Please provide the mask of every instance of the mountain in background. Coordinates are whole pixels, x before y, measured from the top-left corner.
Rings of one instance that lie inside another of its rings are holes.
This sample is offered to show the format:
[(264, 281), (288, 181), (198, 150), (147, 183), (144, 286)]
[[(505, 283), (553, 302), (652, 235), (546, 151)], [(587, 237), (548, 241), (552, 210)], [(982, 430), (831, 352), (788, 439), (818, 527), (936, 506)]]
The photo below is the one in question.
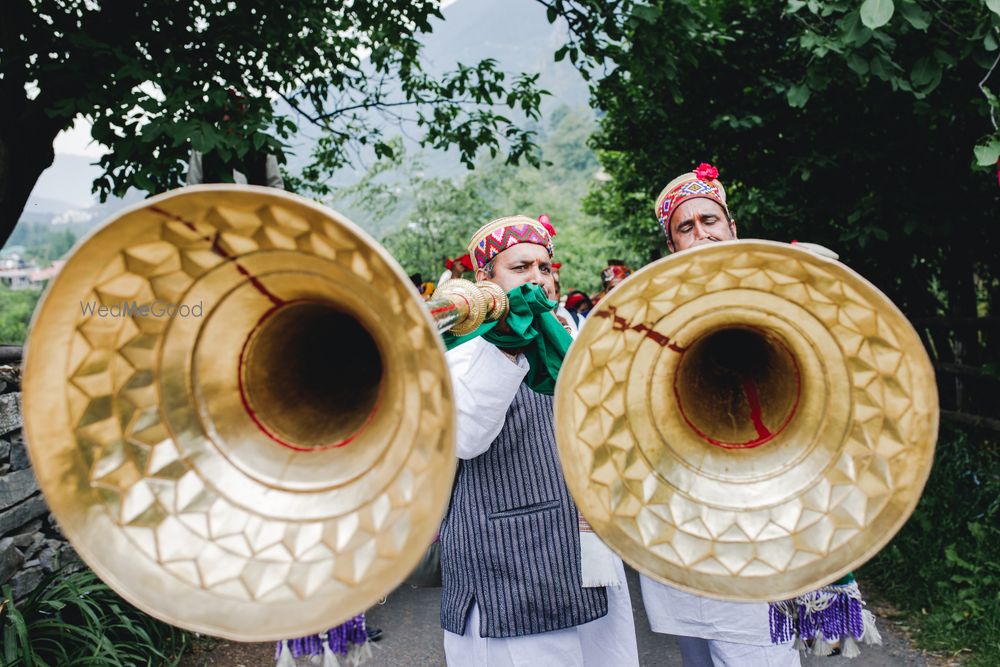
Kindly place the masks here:
[[(421, 57), (426, 70), (430, 75), (440, 76), (455, 68), (457, 64), (471, 65), (488, 58), (496, 59), (500, 69), (512, 76), (522, 72), (539, 74), (538, 85), (551, 94), (543, 97), (541, 107), (543, 116), (537, 124), (526, 120), (519, 111), (507, 112), (508, 116), (537, 130), (547, 127), (547, 117), (562, 107), (584, 111), (590, 116), (587, 84), (568, 60), (554, 62), (554, 53), (568, 39), (567, 30), (562, 20), (550, 25), (543, 6), (535, 0), (460, 0), (443, 10), (444, 20), (436, 19), (431, 21), (433, 31), (425, 38)], [(445, 151), (420, 148), (416, 139), (423, 134), (415, 122), (403, 122), (400, 127), (390, 127), (388, 122), (381, 122), (377, 111), (372, 111), (373, 124), (385, 127), (387, 136), (402, 136), (407, 155), (419, 157), (425, 174), (443, 178), (462, 178), (469, 170), (460, 162), (457, 149)], [(289, 155), (288, 168), (294, 173), (304, 167), (309, 158), (317, 130), (304, 119), (299, 123), (302, 141), (293, 145), (293, 154)], [(330, 181), (336, 187), (346, 187), (355, 184), (376, 160), (371, 147), (362, 151), (360, 161), (340, 170)], [(278, 109), (295, 119), (295, 112), (281, 102)], [(339, 210), (343, 208), (342, 202), (332, 201), (331, 205)]]
[(98, 158), (84, 155), (56, 154), (53, 164), (41, 174), (27, 202), (19, 222), (23, 222), (26, 218), (35, 221), (48, 220), (72, 210), (85, 210), (96, 205), (96, 198), (91, 192), (92, 183), (101, 173), (100, 168), (93, 164)]
[(588, 90), (585, 82), (568, 60), (555, 63), (553, 56), (556, 50), (566, 42), (568, 35), (563, 21), (549, 24), (544, 6), (534, 0), (461, 0), (443, 10), (445, 21), (432, 21), (433, 31), (426, 41), (423, 54), (432, 73), (443, 73), (459, 62), (470, 64), (486, 58), (495, 58), (505, 71), (539, 73), (541, 86), (553, 94), (544, 101), (543, 110), (549, 112), (563, 105), (573, 108), (588, 106)]
[[(432, 33), (425, 38), (423, 56), (428, 72), (439, 74), (454, 68), (457, 63), (471, 64), (486, 58), (495, 58), (505, 71), (539, 73), (539, 86), (553, 93), (543, 102), (543, 114), (548, 115), (561, 106), (581, 109), (587, 107), (587, 86), (569, 62), (554, 62), (553, 53), (566, 39), (565, 27), (547, 22), (544, 7), (534, 0), (460, 0), (442, 10), (446, 20), (434, 20)], [(131, 192), (124, 200), (112, 197), (104, 204), (99, 204), (90, 192), (91, 184), (101, 173), (94, 157), (57, 153), (54, 164), (42, 174), (22, 214), (21, 222), (72, 222), (74, 229), (96, 225), (118, 210), (145, 196), (137, 191)], [(427, 172), (439, 177), (463, 177), (468, 171), (458, 160), (456, 152), (421, 151), (421, 158)], [(296, 155), (290, 157), (289, 166), (293, 171), (306, 160), (318, 131), (303, 125), (303, 142), (295, 147)], [(361, 176), (368, 165), (360, 164), (344, 170), (334, 180), (341, 185), (351, 184)], [(414, 150), (415, 143), (411, 141), (407, 150)], [(410, 134), (418, 135), (415, 124)]]

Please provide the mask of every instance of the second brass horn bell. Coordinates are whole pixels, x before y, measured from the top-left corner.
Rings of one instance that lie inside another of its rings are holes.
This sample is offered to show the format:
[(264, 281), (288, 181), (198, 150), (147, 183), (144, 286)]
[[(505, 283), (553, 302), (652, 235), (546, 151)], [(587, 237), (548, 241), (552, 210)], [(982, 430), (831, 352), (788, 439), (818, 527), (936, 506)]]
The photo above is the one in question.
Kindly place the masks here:
[(367, 608), (404, 579), (432, 540), (447, 503), (455, 468), (451, 388), (438, 331), (399, 266), (358, 228), (323, 206), (273, 189), (217, 185), (190, 187), (155, 197), (120, 214), (81, 243), (48, 290), (35, 315), (24, 361), (24, 427), (35, 473), (60, 526), (84, 560), (123, 597), (153, 615), (186, 629), (243, 641), (284, 639), (322, 631)]
[(929, 359), (914, 328), (881, 292), (846, 266), (787, 244), (763, 241), (714, 243), (660, 260), (631, 276), (597, 305), (563, 363), (556, 391), (556, 428), (561, 460), (571, 493), (597, 534), (635, 568), (660, 581), (708, 597), (764, 601), (791, 598), (834, 581), (875, 554), (896, 533), (914, 509), (930, 471), (938, 423), (937, 389)]

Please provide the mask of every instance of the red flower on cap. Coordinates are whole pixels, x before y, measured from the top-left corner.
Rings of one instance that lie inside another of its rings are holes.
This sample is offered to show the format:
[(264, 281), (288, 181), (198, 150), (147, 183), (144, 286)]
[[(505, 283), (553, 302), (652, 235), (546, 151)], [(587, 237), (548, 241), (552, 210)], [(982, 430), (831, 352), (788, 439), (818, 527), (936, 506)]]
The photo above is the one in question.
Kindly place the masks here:
[(701, 163), (694, 171), (694, 173), (699, 180), (704, 181), (710, 181), (718, 178), (719, 173), (717, 168), (707, 163)]
[(551, 237), (553, 237), (556, 235), (556, 231), (552, 225), (551, 225), (549, 216), (546, 214), (541, 214), (538, 218), (539, 223), (544, 227)]

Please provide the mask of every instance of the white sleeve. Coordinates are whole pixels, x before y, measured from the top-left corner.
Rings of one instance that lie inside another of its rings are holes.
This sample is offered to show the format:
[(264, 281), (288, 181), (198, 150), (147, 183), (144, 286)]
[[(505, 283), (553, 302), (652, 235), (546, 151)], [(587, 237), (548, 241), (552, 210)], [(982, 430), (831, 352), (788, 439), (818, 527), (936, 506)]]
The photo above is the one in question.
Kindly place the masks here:
[(266, 157), (265, 170), (266, 172), (267, 186), (280, 189), (284, 189), (283, 180), (280, 171), (279, 165), (275, 156), (269, 153)]
[(503, 427), (507, 412), (529, 368), (527, 361), (523, 355), (519, 355), (516, 363), (492, 344), (478, 337), (446, 353), (454, 391), (454, 403), (456, 407), (456, 453), (459, 458), (470, 459), (486, 452)]
[(202, 155), (199, 151), (192, 150), (189, 161), (189, 167), (186, 179), (186, 185), (195, 185), (203, 182)]

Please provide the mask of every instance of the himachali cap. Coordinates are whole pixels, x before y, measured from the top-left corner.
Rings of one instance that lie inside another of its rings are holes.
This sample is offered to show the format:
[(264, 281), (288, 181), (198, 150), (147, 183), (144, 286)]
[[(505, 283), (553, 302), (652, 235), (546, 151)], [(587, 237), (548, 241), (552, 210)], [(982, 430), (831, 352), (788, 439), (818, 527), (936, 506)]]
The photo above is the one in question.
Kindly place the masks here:
[(669, 224), (671, 215), (681, 203), (689, 199), (700, 198), (706, 198), (717, 202), (723, 209), (730, 220), (732, 218), (726, 203), (726, 193), (721, 183), (717, 180), (719, 171), (713, 166), (702, 162), (697, 168), (674, 179), (663, 189), (656, 200), (655, 209), (655, 214), (665, 234), (670, 237)]
[(518, 215), (495, 219), (482, 227), (474, 234), (468, 245), (468, 250), (476, 268), (482, 268), (501, 252), (519, 243), (534, 243), (545, 247), (551, 257), (554, 251), (552, 241), (555, 231), (547, 221), (547, 215), (544, 221), (537, 221), (525, 216)]
[(473, 269), (471, 259), (468, 253), (454, 259), (446, 258), (445, 267), (448, 270), (453, 270), (455, 263), (459, 265), (463, 271), (469, 271)]
[(610, 259), (606, 268), (601, 271), (601, 279), (603, 287), (606, 289), (611, 281), (617, 277), (623, 279), (631, 275), (631, 271), (625, 264), (623, 260)]

